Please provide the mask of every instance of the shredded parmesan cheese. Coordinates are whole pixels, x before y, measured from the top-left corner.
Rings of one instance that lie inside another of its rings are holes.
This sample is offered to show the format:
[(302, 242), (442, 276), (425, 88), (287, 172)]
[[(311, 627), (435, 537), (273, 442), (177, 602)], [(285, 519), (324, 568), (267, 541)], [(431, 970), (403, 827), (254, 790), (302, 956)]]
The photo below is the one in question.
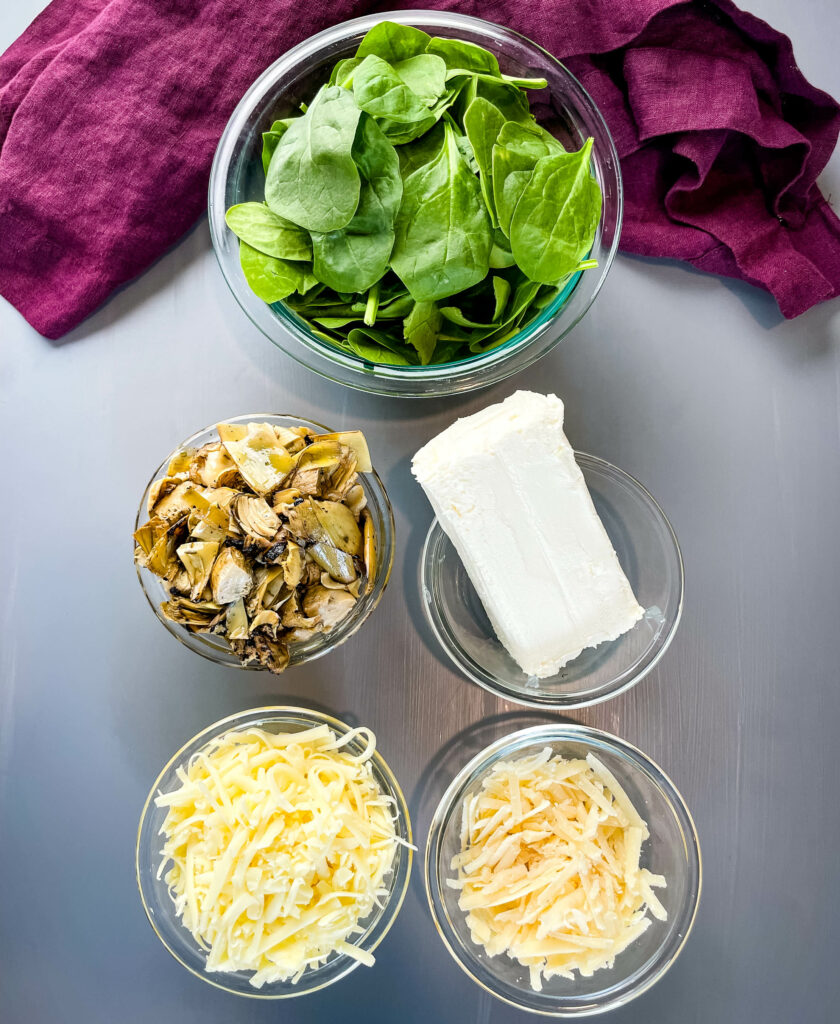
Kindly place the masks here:
[(602, 968), (614, 966), (615, 957), (640, 936), (651, 923), (647, 911), (661, 921), (668, 915), (652, 889), (665, 886), (665, 879), (639, 866), (642, 845), (649, 835), (646, 825), (613, 775), (591, 754), (585, 760), (564, 760), (547, 749), (517, 761), (499, 763), (483, 781), (481, 789), (464, 802), (460, 853), (451, 860), (458, 878), (447, 880), (449, 886), (460, 890), (459, 907), (466, 912), (471, 936), (491, 957), (503, 953), (529, 969), (531, 987), (539, 992), (543, 981), (556, 976), (572, 979), (575, 971), (587, 977)]
[[(275, 981), (298, 981), (306, 969), (320, 965), (333, 953), (343, 953), (371, 966), (374, 957), (353, 944), (352, 937), (364, 931), (360, 924), (388, 893), (382, 882), (392, 865), (399, 838), (395, 835), (393, 801), (378, 788), (369, 763), (376, 741), (370, 730), (354, 730), (340, 739), (324, 725), (293, 733), (270, 733), (257, 728), (230, 732), (214, 740), (176, 771), (181, 785), (172, 792), (156, 796), (156, 805), (169, 809), (160, 833), (166, 837), (158, 877), (164, 876), (183, 924), (207, 951), (207, 971), (254, 972), (249, 982), (256, 988)], [(344, 748), (359, 733), (368, 741), (364, 753), (355, 756)]]

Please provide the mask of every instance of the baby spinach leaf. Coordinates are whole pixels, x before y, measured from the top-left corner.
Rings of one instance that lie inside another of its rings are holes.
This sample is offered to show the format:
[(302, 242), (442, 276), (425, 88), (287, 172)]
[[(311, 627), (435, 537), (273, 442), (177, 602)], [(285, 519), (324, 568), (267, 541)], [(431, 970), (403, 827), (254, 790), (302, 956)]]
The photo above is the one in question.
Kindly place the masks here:
[(483, 97), (477, 96), (470, 104), (464, 115), (464, 128), (473, 150), (478, 167), (482, 194), (494, 227), (498, 224), (493, 196), (492, 175), (492, 156), (493, 148), (506, 121), (504, 114), (493, 104)]
[(320, 90), (304, 115), (295, 119), (279, 142), (271, 159), (265, 186), (266, 203), (275, 213), (310, 231), (327, 232), (345, 227), (353, 216), (359, 203), (360, 177), (352, 156), (352, 149), (361, 112), (350, 92), (338, 86), (326, 86)]
[[(455, 138), (459, 149), (470, 169), (475, 174), (479, 174), (479, 168), (474, 150), (469, 138), (465, 135), (456, 133)], [(448, 117), (448, 115), (443, 116)]]
[(286, 298), (294, 292), (303, 292), (316, 283), (307, 264), (286, 261), (264, 254), (241, 240), (240, 245), (240, 261), (244, 275), (250, 287), (259, 298), (268, 303), (274, 303)]
[(427, 365), (431, 362), (437, 343), (441, 320), (441, 316), (435, 304), (431, 302), (417, 302), (404, 321), (403, 330), (404, 340), (418, 352), (421, 365)]
[(356, 56), (360, 60), (372, 54), (391, 63), (409, 59), (425, 52), (431, 40), (428, 34), (412, 26), (387, 21), (383, 21), (371, 28), (360, 43)]
[(509, 236), (510, 224), (517, 202), (529, 180), (538, 160), (544, 156), (564, 152), (559, 142), (535, 123), (529, 124), (507, 122), (502, 128), (493, 147), (492, 163), (493, 167), (493, 190), (495, 206), (500, 227)]
[(473, 91), (473, 97), (482, 97), (493, 103), (503, 114), (507, 120), (527, 124), (535, 123), (531, 113), (527, 94), (516, 87), (502, 80), (496, 81), (491, 78), (475, 76), (470, 86)]
[(361, 178), (359, 208), (346, 228), (326, 233), (312, 232), (314, 260), (314, 273), (318, 280), (338, 291), (363, 292), (376, 283), (386, 272), (394, 242), (394, 223), (400, 203), (403, 188), (396, 151), (373, 119), (366, 114), (361, 117), (352, 153)]
[(312, 317), (313, 321), (329, 329), (336, 329), (341, 328), (350, 324), (359, 322), (360, 316), (348, 316), (346, 317)]
[(233, 206), (227, 212), (225, 217), (228, 227), (242, 240), (252, 247), (270, 256), (291, 260), (308, 261), (312, 259), (312, 247), (309, 234), (290, 222), (278, 216), (262, 203), (250, 202)]
[(273, 122), (269, 131), (262, 133), (262, 163), (264, 175), (267, 174), (268, 169), (272, 155), (277, 145), (291, 123), (293, 119), (284, 119)]
[(458, 148), (452, 128), (445, 124), (443, 146), (434, 159), (417, 169), (405, 179), (403, 200), (396, 222), (396, 240), (391, 260), (392, 267), (416, 301), (434, 301), (454, 294), (481, 280), (488, 272), (492, 237), (489, 216), (482, 200), (478, 181), (469, 169)]
[(440, 313), (443, 318), (459, 327), (474, 329), (494, 329), (500, 325), (496, 322), (486, 323), (482, 323), (474, 321), (466, 317), (460, 309), (454, 306), (440, 307)]
[(578, 152), (544, 156), (538, 162), (516, 205), (510, 228), (511, 248), (520, 268), (531, 280), (552, 283), (574, 271), (591, 246), (601, 212), (601, 191), (590, 171), (590, 157), (593, 141), (590, 137)]
[(401, 124), (411, 124), (428, 120), (430, 115), (428, 106), (400, 77), (392, 66), (375, 55), (368, 55), (356, 69), (353, 76), (353, 90), (357, 104), (363, 110), (374, 116)]
[(490, 265), (491, 269), (505, 269), (515, 266), (515, 260), (510, 249), (510, 245), (509, 241), (501, 229), (498, 228), (493, 231), (493, 243), (490, 256)]
[(511, 285), (509, 281), (500, 275), (493, 275), (492, 282), (495, 302), (493, 316), (492, 318), (494, 322), (500, 321), (511, 292)]
[(392, 64), (393, 69), (400, 79), (423, 101), (425, 105), (431, 107), (443, 94), (446, 88), (446, 66), (442, 58), (429, 54), (421, 54)]
[(500, 70), (497, 58), (487, 50), (475, 44), (463, 40), (435, 37), (429, 42), (426, 51), (431, 54), (435, 54), (443, 58), (450, 71), (456, 70), (460, 71), (483, 72), (500, 77)]
[(350, 331), (347, 337), (348, 346), (355, 355), (374, 363), (381, 363), (393, 365), (412, 365), (411, 361), (403, 354), (395, 349), (394, 341), (387, 333), (368, 328), (357, 328)]
[(362, 61), (357, 57), (343, 59), (338, 62), (333, 69), (328, 84), (341, 86), (345, 88), (352, 88), (352, 75), (355, 70)]

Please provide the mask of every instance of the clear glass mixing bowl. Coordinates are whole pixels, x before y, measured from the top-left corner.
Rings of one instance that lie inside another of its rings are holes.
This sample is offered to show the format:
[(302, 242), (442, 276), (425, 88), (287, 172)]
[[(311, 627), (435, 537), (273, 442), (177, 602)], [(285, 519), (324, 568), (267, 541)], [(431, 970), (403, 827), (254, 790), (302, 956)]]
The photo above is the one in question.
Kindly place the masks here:
[[(166, 817), (166, 809), (157, 807), (154, 800), (158, 792), (171, 792), (179, 783), (176, 772), (212, 740), (229, 732), (258, 728), (271, 732), (296, 732), (326, 724), (336, 735), (341, 736), (351, 731), (349, 726), (328, 715), (309, 709), (293, 707), (264, 707), (238, 713), (213, 724), (188, 741), (170, 760), (156, 779), (142, 811), (136, 846), (136, 877), (144, 909), (157, 936), (175, 959), (200, 979), (233, 994), (263, 999), (274, 999), (302, 995), (316, 991), (343, 978), (358, 966), (360, 962), (345, 954), (335, 954), (319, 967), (307, 970), (297, 983), (276, 982), (257, 989), (251, 986), (249, 972), (209, 973), (205, 970), (207, 954), (177, 916), (174, 903), (165, 880), (158, 877), (162, 840), (160, 830)], [(354, 944), (368, 952), (373, 951), (387, 934), (402, 905), (408, 885), (413, 855), (409, 812), (398, 782), (379, 752), (375, 751), (371, 761), (373, 775), (381, 791), (393, 801), (395, 830), (399, 840), (391, 869), (382, 882), (387, 891), (380, 904), (362, 923), (364, 933), (353, 938)], [(366, 743), (357, 737), (349, 741), (346, 749), (358, 755)]]
[[(460, 967), (478, 984), (502, 1000), (523, 1010), (556, 1017), (582, 1017), (620, 1007), (646, 990), (668, 970), (684, 946), (695, 919), (701, 891), (701, 863), (699, 842), (691, 815), (676, 787), (660, 768), (642, 752), (617, 737), (583, 725), (554, 723), (526, 729), (504, 737), (481, 751), (458, 773), (441, 799), (431, 823), (425, 855), (425, 883), (430, 909), (441, 939)], [(613, 774), (647, 824), (650, 835), (642, 846), (641, 866), (666, 877), (667, 887), (656, 891), (669, 915), (665, 921), (653, 920), (647, 930), (616, 958), (613, 968), (596, 971), (591, 977), (555, 978), (545, 981), (541, 992), (531, 989), (528, 969), (504, 954), (489, 958), (483, 947), (472, 941), (465, 913), (458, 905), (459, 892), (445, 883), (456, 875), (450, 864), (461, 848), (461, 820), (464, 803), (481, 788), (482, 780), (498, 763), (532, 755), (546, 747), (566, 759), (584, 758), (591, 752)]]
[[(289, 646), (289, 667), (306, 663), (327, 654), (350, 638), (363, 624), (379, 603), (389, 580), (394, 558), (395, 544), (393, 511), (384, 485), (375, 470), (370, 473), (359, 473), (359, 481), (364, 490), (374, 527), (377, 556), (375, 577), (371, 588), (360, 596), (350, 613), (331, 630)], [(268, 671), (256, 662), (245, 665), (236, 657), (223, 637), (208, 633), (195, 633), (167, 618), (161, 611), (161, 604), (168, 600), (169, 594), (161, 579), (149, 570), (135, 563), (136, 572), (145, 596), (157, 618), (169, 633), (192, 651), (220, 665), (254, 671)], [(135, 522), (135, 532), (148, 518), (147, 503), (154, 482), (164, 476), (171, 459), (179, 452), (187, 448), (198, 448), (219, 439), (215, 424), (204, 428), (186, 439), (167, 456), (151, 477), (141, 498)], [(331, 429), (305, 417), (286, 414), (252, 413), (225, 419), (219, 422), (234, 423), (264, 422), (283, 427), (306, 426), (313, 434), (332, 433)]]
[[(305, 366), (330, 379), (364, 391), (401, 396), (432, 396), (459, 393), (493, 384), (532, 364), (553, 348), (585, 314), (601, 288), (617, 250), (623, 203), (618, 155), (608, 129), (598, 109), (576, 78), (557, 60), (532, 41), (500, 25), (456, 13), (418, 10), (375, 14), (349, 21), (319, 33), (285, 53), (252, 84), (231, 116), (220, 141), (212, 167), (208, 203), (212, 242), (224, 277), (245, 314), (279, 348)], [(372, 363), (339, 350), (314, 334), (305, 322), (282, 303), (266, 304), (250, 290), (239, 265), (238, 241), (225, 224), (225, 210), (238, 203), (263, 200), (264, 178), (261, 161), (262, 134), (274, 120), (297, 110), (300, 103), (310, 100), (338, 60), (353, 54), (366, 31), (382, 20), (407, 23), (436, 36), (455, 37), (481, 45), (496, 55), (504, 74), (546, 78), (549, 87), (534, 94), (531, 101), (538, 118), (568, 149), (578, 149), (589, 136), (593, 137), (592, 167), (603, 194), (602, 215), (590, 256), (598, 261), (598, 268), (575, 274), (561, 294), (515, 336), (494, 350), (456, 362), (431, 366), (403, 367)]]

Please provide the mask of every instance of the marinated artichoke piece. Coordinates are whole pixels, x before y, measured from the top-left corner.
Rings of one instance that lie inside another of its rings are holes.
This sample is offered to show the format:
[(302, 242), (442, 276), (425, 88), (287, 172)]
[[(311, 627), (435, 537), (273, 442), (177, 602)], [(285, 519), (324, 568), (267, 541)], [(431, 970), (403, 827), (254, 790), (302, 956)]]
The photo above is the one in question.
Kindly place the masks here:
[(357, 577), (352, 557), (346, 552), (341, 550), (326, 542), (318, 542), (308, 549), (315, 562), (335, 579), (343, 584), (349, 584)]
[(175, 558), (175, 551), (180, 541), (186, 533), (187, 527), (187, 516), (183, 517), (170, 524), (162, 531), (156, 540), (145, 562), (146, 567), (160, 577), (166, 577), (173, 567), (178, 568)]
[(223, 445), (229, 456), (236, 464), (243, 479), (255, 493), (263, 497), (278, 488), (293, 467), (293, 460), (273, 429), (268, 423), (251, 423), (246, 425), (234, 424), (218, 424), (217, 429)]
[(285, 586), (285, 582), (282, 567), (265, 567), (257, 570), (254, 579), (254, 585), (247, 599), (246, 604), (249, 615), (255, 616), (264, 608), (269, 609), (273, 608)]
[(355, 604), (355, 599), (345, 590), (337, 590), (317, 585), (308, 589), (304, 598), (303, 605), (304, 614), (308, 617), (319, 621), (324, 631), (328, 632), (350, 612)]
[(220, 442), (214, 442), (203, 446), (196, 452), (189, 466), (189, 477), (195, 483), (211, 488), (232, 486), (236, 481), (238, 474), (237, 466)]
[(362, 551), (362, 535), (353, 513), (343, 503), (332, 501), (313, 501), (314, 510), (319, 523), (326, 537), (333, 546), (352, 555), (360, 555)]
[(211, 573), (211, 583), (214, 599), (217, 603), (226, 605), (245, 597), (249, 592), (253, 584), (253, 576), (248, 568), (243, 553), (234, 547), (225, 547), (216, 560)]
[(157, 505), (163, 498), (172, 493), (181, 481), (179, 478), (168, 475), (153, 482), (150, 488), (147, 503), (147, 515), (152, 516)]
[(365, 573), (367, 580), (367, 589), (371, 590), (376, 571), (376, 543), (375, 532), (372, 518), (369, 510), (365, 509), (363, 513), (364, 557), (365, 569)]
[(292, 589), (296, 588), (301, 582), (304, 572), (304, 559), (302, 550), (298, 544), (290, 541), (287, 545), (285, 556), (282, 560), (282, 570), (285, 582), (288, 587)]
[(273, 510), (279, 515), (284, 515), (287, 511), (302, 494), (297, 488), (285, 488), (275, 492), (273, 498)]
[(185, 449), (176, 453), (170, 460), (167, 470), (167, 476), (171, 477), (175, 477), (181, 474), (188, 474), (195, 452), (191, 449)]
[(331, 434), (319, 435), (319, 441), (333, 440), (352, 451), (356, 459), (357, 467), (359, 472), (372, 472), (372, 465), (368, 446), (362, 431), (354, 430), (338, 432)]
[(282, 525), (277, 515), (263, 498), (240, 493), (230, 503), (231, 516), (244, 534), (271, 540)]
[(214, 562), (219, 549), (219, 544), (211, 541), (193, 541), (179, 546), (175, 552), (185, 568), (191, 588), (190, 595), (193, 601), (198, 599), (209, 581)]
[(252, 633), (259, 629), (265, 629), (266, 633), (274, 637), (277, 629), (280, 623), (280, 619), (277, 612), (267, 609), (263, 609), (255, 615), (251, 622), (249, 631)]
[(161, 606), (162, 615), (193, 633), (212, 633), (224, 638), (243, 664), (255, 663), (273, 672), (281, 672), (290, 662), (289, 645), (309, 640), (334, 628), (350, 612), (363, 590), (371, 587), (376, 564), (375, 534), (358, 473), (370, 469), (370, 458), (363, 436), (356, 431), (314, 436), (308, 427), (274, 427), (265, 423), (218, 424), (220, 440), (174, 454), (164, 475), (149, 488), (148, 519), (134, 533), (136, 563), (159, 576), (168, 599)]
[(348, 489), (344, 498), (344, 502), (356, 518), (360, 517), (362, 510), (367, 506), (367, 501), (364, 490), (360, 484), (357, 483)]
[(249, 626), (248, 619), (243, 598), (240, 598), (227, 607), (225, 622), (225, 634), (229, 640), (243, 640), (248, 638), (249, 634)]
[(151, 510), (151, 514), (159, 518), (171, 520), (179, 518), (190, 511), (191, 507), (187, 498), (193, 489), (192, 483), (188, 481), (180, 481), (176, 486), (159, 498)]
[(319, 439), (303, 449), (296, 458), (296, 473), (309, 469), (327, 469), (338, 465), (342, 458), (342, 447), (337, 441)]
[(180, 598), (171, 598), (170, 600), (161, 604), (161, 610), (165, 617), (196, 632), (206, 632), (212, 629), (218, 615), (218, 610), (202, 610), (197, 606)]

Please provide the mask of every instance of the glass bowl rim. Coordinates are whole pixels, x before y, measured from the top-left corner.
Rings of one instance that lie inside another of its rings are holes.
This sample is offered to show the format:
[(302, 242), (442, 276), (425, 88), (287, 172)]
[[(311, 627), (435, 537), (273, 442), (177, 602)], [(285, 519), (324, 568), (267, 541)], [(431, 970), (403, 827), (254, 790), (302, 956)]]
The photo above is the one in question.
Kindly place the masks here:
[[(580, 723), (557, 721), (529, 727), (503, 736), (476, 753), (456, 774), (437, 803), (429, 826), (423, 858), (423, 875), (427, 904), (437, 933), (452, 958), (470, 979), (495, 998), (522, 1011), (546, 1017), (571, 1018), (597, 1015), (625, 1005), (648, 990), (665, 975), (680, 955), (693, 929), (702, 893), (703, 871), (702, 854), (696, 825), (684, 797), (666, 772), (654, 760), (633, 744), (611, 733)], [(689, 842), (686, 853), (692, 879), (696, 872), (696, 886), (689, 886), (687, 901), (681, 909), (690, 908), (684, 931), (671, 954), (654, 968), (642, 983), (601, 1005), (579, 1009), (556, 1009), (527, 1006), (499, 992), (477, 976), (467, 962), (455, 950), (443, 928), (433, 894), (431, 878), (438, 870), (439, 857), (432, 858), (446, 825), (457, 810), (464, 786), (471, 777), (482, 778), (481, 770), (504, 757), (505, 752), (523, 749), (525, 739), (537, 742), (581, 742), (594, 748), (605, 747), (630, 762), (635, 770), (650, 774), (663, 794), (669, 811), (685, 828)]]
[[(290, 662), (288, 668), (314, 661), (332, 651), (355, 635), (379, 604), (389, 583), (396, 555), (395, 524), (393, 509), (387, 490), (376, 469), (372, 467), (371, 471), (360, 475), (373, 479), (375, 487), (381, 496), (385, 515), (385, 528), (382, 533), (387, 541), (388, 556), (387, 563), (378, 563), (374, 588), (382, 581), (377, 593), (363, 596), (372, 598), (354, 629), (336, 643), (327, 643), (330, 633), (324, 633), (297, 646), (314, 643), (312, 651), (305, 651), (301, 660)], [(247, 671), (269, 671), (257, 663), (241, 664), (233, 653), (211, 643), (198, 633), (188, 633), (190, 639), (195, 641), (194, 647), (182, 632), (183, 628), (162, 616), (148, 589), (140, 566), (135, 560), (134, 568), (144, 596), (155, 617), (178, 642), (188, 650), (217, 665)], [(176, 454), (191, 446), (204, 435), (217, 429), (218, 423), (233, 423), (277, 419), (287, 419), (317, 427), (325, 433), (336, 433), (331, 428), (307, 417), (291, 413), (256, 412), (242, 414), (217, 421), (193, 433), (170, 452), (153, 473), (143, 491), (135, 518), (134, 531), (138, 530), (148, 513), (142, 500), (161, 473)], [(231, 660), (221, 658), (228, 654)]]
[[(618, 251), (624, 213), (624, 191), (620, 161), (615, 141), (601, 111), (585, 87), (563, 62), (529, 37), (501, 23), (455, 11), (420, 8), (375, 12), (342, 21), (311, 35), (280, 55), (251, 83), (229, 117), (215, 151), (208, 186), (208, 214), (213, 250), (225, 281), (244, 314), (273, 344), (300, 364), (332, 380), (370, 393), (396, 393), (379, 391), (374, 382), (379, 378), (394, 382), (409, 380), (439, 384), (466, 376), (476, 370), (504, 366), (505, 372), (484, 383), (470, 383), (467, 390), (491, 385), (533, 364), (563, 339), (587, 313), (601, 290)], [(254, 320), (225, 269), (222, 257), (221, 234), (224, 230), (224, 213), (217, 219), (216, 191), (222, 199), (235, 145), (242, 136), (242, 125), (237, 122), (246, 120), (272, 80), (318, 53), (323, 47), (385, 20), (410, 25), (422, 23), (456, 28), (465, 24), (481, 35), (489, 29), (535, 51), (556, 66), (574, 89), (578, 90), (587, 114), (599, 125), (616, 179), (614, 206), (615, 230), (592, 292), (577, 315), (545, 349), (533, 353), (520, 364), (510, 366), (510, 357), (523, 353), (557, 319), (579, 284), (581, 272), (575, 274), (567, 287), (527, 325), (498, 347), (465, 359), (442, 364), (403, 367), (371, 362), (326, 345), (300, 325), (291, 310), (274, 313), (284, 329), (309, 353), (323, 358), (332, 366), (354, 374), (352, 384), (322, 368), (313, 366), (296, 349), (282, 346)], [(406, 392), (402, 397), (427, 397), (421, 393)], [(429, 392), (428, 396), (453, 393), (457, 391)]]
[(684, 562), (678, 539), (671, 523), (661, 506), (645, 486), (632, 475), (603, 458), (580, 451), (574, 452), (576, 462), (604, 470), (618, 478), (643, 497), (653, 508), (673, 546), (679, 583), (677, 607), (667, 633), (651, 659), (617, 686), (591, 696), (578, 698), (573, 695), (546, 695), (538, 699), (531, 699), (481, 677), (470, 665), (452, 643), (444, 626), (447, 620), (425, 595), (434, 593), (431, 584), (434, 572), (432, 554), (436, 545), (443, 542), (446, 536), (437, 518), (433, 518), (425, 537), (420, 557), (420, 572), (421, 602), (426, 620), (441, 648), (458, 671), (472, 682), (496, 696), (519, 705), (536, 709), (559, 711), (580, 709), (597, 705), (625, 693), (647, 676), (659, 663), (671, 644), (678, 630), (684, 607), (685, 577)]
[[(284, 717), (296, 717), (346, 732), (352, 731), (352, 727), (334, 716), (314, 709), (291, 705), (267, 705), (236, 712), (207, 726), (184, 743), (168, 760), (158, 774), (144, 802), (139, 821), (135, 845), (135, 878), (141, 902), (149, 924), (163, 946), (174, 960), (193, 975), (215, 988), (236, 996), (267, 1001), (305, 996), (322, 990), (343, 979), (361, 964), (358, 960), (348, 963), (348, 969), (339, 975), (311, 988), (279, 993), (238, 991), (216, 979), (216, 974), (224, 978), (224, 972), (201, 972), (187, 964), (162, 936), (148, 904), (142, 881), (140, 860), (142, 831), (162, 779), (184, 756), (186, 751), (195, 746), (197, 751), (211, 739), (237, 727), (237, 723), (245, 724), (245, 720), (253, 717), (280, 720)], [(362, 947), (369, 953), (378, 948), (391, 929), (402, 908), (409, 886), (415, 849), (411, 846), (398, 842), (392, 869), (396, 873), (399, 858), (406, 858), (405, 876), (399, 889), (395, 889), (385, 906), (384, 913), (391, 911), (381, 933), (371, 945)], [(411, 845), (413, 836), (408, 803), (397, 778), (377, 747), (371, 757), (388, 783), (394, 797), (399, 819), (404, 823), (406, 842)], [(340, 954), (332, 963), (344, 958), (353, 961), (347, 954)], [(176, 917), (177, 925), (184, 927)]]

